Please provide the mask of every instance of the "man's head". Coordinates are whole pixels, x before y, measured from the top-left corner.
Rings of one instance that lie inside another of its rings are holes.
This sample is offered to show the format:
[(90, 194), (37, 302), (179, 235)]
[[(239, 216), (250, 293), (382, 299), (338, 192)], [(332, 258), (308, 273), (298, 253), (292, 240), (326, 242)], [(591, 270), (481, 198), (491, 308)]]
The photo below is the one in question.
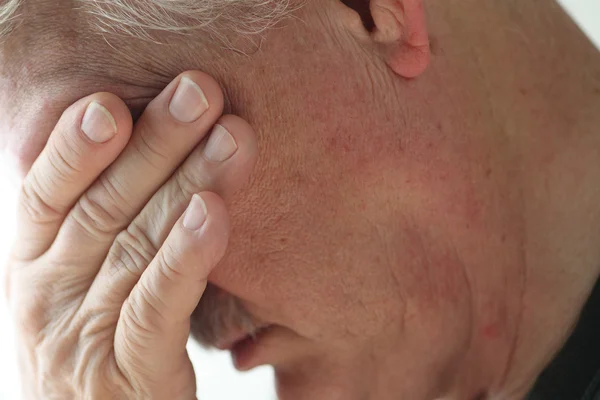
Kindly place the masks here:
[[(529, 47), (517, 41), (510, 29), (517, 27), (535, 43), (544, 44), (535, 33), (546, 21), (515, 16), (513, 2), (483, 2), (477, 6), (459, 1), (423, 5), (422, 0), (307, 0), (302, 3), (282, 0), (76, 1), (21, 0), (20, 8), (8, 1), (2, 15), (14, 15), (0, 55), (1, 144), (25, 171), (39, 152), (64, 107), (80, 97), (104, 89), (124, 98), (135, 115), (180, 71), (202, 69), (222, 82), (227, 110), (246, 118), (258, 132), (261, 158), (251, 184), (230, 203), (233, 231), (229, 253), (211, 277), (211, 288), (200, 305), (196, 321), (197, 336), (213, 343), (216, 325), (270, 326), (262, 336), (258, 353), (249, 365), (266, 362), (275, 366), (283, 399), (431, 399), (447, 396), (470, 400), (486, 394), (522, 394), (564, 337), (575, 316), (548, 323), (555, 306), (545, 293), (564, 279), (581, 282), (583, 278), (547, 269), (563, 266), (545, 258), (548, 243), (561, 242), (561, 235), (538, 241), (538, 233), (548, 228), (547, 208), (539, 204), (538, 181), (522, 152), (540, 147), (526, 132), (559, 131), (565, 122), (543, 125), (525, 120), (531, 106), (548, 118), (541, 77), (521, 65), (508, 75), (497, 68), (504, 56), (527, 59)], [(575, 308), (585, 299), (585, 290), (572, 294), (565, 309)], [(556, 7), (535, 12), (566, 24)], [(529, 349), (536, 334), (547, 329), (553, 332), (537, 340), (538, 347)], [(545, 138), (548, 148), (560, 147), (560, 142)], [(531, 59), (531, 64), (555, 61)], [(430, 30), (425, 27), (426, 8)]]

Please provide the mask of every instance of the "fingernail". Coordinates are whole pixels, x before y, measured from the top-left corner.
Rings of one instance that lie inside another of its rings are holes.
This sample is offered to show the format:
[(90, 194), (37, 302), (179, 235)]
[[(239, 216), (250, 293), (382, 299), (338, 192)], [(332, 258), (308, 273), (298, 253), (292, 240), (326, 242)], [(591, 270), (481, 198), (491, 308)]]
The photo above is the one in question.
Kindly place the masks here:
[(185, 123), (190, 123), (196, 121), (201, 115), (205, 113), (209, 106), (206, 98), (200, 87), (190, 79), (186, 77), (182, 77), (170, 104), (169, 109), (172, 116), (179, 121)]
[(195, 231), (201, 228), (204, 224), (206, 220), (207, 212), (206, 205), (202, 198), (198, 195), (194, 195), (186, 211), (184, 216), (183, 223), (184, 227), (189, 230)]
[(231, 134), (221, 125), (215, 125), (204, 150), (204, 157), (210, 161), (217, 162), (222, 162), (230, 158), (234, 155), (238, 148), (237, 144)]
[(115, 136), (117, 132), (117, 125), (112, 115), (105, 107), (94, 101), (89, 104), (82, 120), (81, 129), (90, 140), (97, 143), (102, 143), (106, 142)]

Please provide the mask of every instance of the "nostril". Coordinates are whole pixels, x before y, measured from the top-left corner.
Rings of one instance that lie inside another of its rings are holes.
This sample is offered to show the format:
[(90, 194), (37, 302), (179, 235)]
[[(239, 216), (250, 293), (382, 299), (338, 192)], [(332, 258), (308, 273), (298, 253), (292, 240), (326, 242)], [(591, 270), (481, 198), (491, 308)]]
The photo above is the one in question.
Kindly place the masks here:
[(488, 396), (486, 391), (483, 391), (481, 392), (472, 399), (474, 400), (485, 400), (489, 397)]

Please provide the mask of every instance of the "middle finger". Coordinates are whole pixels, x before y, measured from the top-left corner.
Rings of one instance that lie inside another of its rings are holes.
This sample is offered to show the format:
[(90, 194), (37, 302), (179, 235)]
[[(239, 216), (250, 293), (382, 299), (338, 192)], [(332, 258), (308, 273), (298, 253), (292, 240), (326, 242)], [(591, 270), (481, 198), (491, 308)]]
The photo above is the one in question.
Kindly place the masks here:
[[(225, 202), (246, 184), (256, 162), (258, 154), (256, 135), (249, 124), (238, 116), (226, 115), (220, 119), (205, 146), (197, 148), (164, 186), (157, 192), (127, 229), (118, 236), (106, 259), (91, 286), (80, 309), (83, 318), (103, 312), (113, 316), (114, 324), (124, 302), (156, 254), (158, 249), (164, 246), (164, 242), (179, 218), (195, 193), (208, 191), (217, 192)], [(230, 147), (222, 145), (231, 140), (238, 147), (230, 158), (222, 157), (230, 152), (218, 150)], [(203, 251), (213, 251), (209, 247)], [(231, 139), (226, 138), (231, 134)]]
[(80, 199), (66, 219), (52, 249), (59, 252), (62, 261), (76, 260), (81, 263), (81, 254), (85, 255), (86, 262), (91, 268), (89, 272), (93, 277), (118, 233), (129, 225), (145, 204), (210, 130), (222, 113), (223, 105), (223, 95), (217, 82), (209, 76), (200, 72), (187, 72), (177, 78), (155, 99), (150, 103), (135, 126), (131, 140), (118, 158), (101, 176)]

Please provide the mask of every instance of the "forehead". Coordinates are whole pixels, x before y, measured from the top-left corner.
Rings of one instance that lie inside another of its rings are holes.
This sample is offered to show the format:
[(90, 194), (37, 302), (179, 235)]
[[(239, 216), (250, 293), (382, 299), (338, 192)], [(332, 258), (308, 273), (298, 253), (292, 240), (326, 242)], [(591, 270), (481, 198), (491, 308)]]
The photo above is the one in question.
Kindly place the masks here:
[(81, 23), (58, 24), (52, 15), (38, 25), (31, 21), (40, 21), (39, 16), (30, 21), (25, 20), (0, 43), (0, 150), (3, 162), (8, 161), (20, 175), (29, 168), (45, 144), (55, 124), (64, 110), (78, 99), (97, 92), (111, 92), (122, 98), (130, 107), (134, 115), (140, 113), (148, 102), (157, 95), (161, 87), (155, 76), (143, 68), (138, 67), (128, 59), (119, 55), (127, 52), (126, 43), (114, 42), (109, 45), (103, 37), (94, 33)]
[(91, 0), (23, 0), (13, 23), (14, 28), (0, 42), (0, 75), (36, 86), (36, 90), (59, 85), (67, 85), (75, 80), (88, 80), (92, 82), (102, 80), (142, 86), (157, 75), (149, 73), (150, 55), (156, 56), (157, 52), (152, 52), (139, 40), (135, 42), (133, 38), (100, 32), (98, 28), (98, 19), (80, 5), (94, 2)]
[(7, 79), (17, 86), (17, 94), (28, 97), (32, 95), (31, 91), (34, 87), (37, 95), (41, 91), (50, 90), (61, 77), (79, 61), (77, 55), (83, 53), (77, 49), (76, 43), (77, 35), (74, 28), (76, 19), (69, 7), (64, 7), (65, 1), (55, 1), (54, 7), (49, 7), (50, 2), (38, 0), (22, 1), (20, 7), (11, 21), (4, 21), (2, 26), (11, 28), (5, 34), (0, 42), (0, 75), (3, 79)]
[[(79, 98), (96, 92), (107, 91), (119, 96), (134, 109), (140, 108), (156, 95), (171, 79), (162, 71), (151, 67), (150, 57), (158, 54), (146, 46), (129, 38), (116, 36), (108, 37), (99, 33), (87, 20), (91, 16), (80, 13), (75, 16), (73, 10), (60, 14), (66, 9), (58, 6), (41, 10), (36, 13), (23, 12), (19, 23), (0, 43), (0, 97), (12, 99), (2, 108), (21, 108), (38, 100), (46, 107), (65, 107)], [(66, 14), (72, 17), (64, 19)]]

